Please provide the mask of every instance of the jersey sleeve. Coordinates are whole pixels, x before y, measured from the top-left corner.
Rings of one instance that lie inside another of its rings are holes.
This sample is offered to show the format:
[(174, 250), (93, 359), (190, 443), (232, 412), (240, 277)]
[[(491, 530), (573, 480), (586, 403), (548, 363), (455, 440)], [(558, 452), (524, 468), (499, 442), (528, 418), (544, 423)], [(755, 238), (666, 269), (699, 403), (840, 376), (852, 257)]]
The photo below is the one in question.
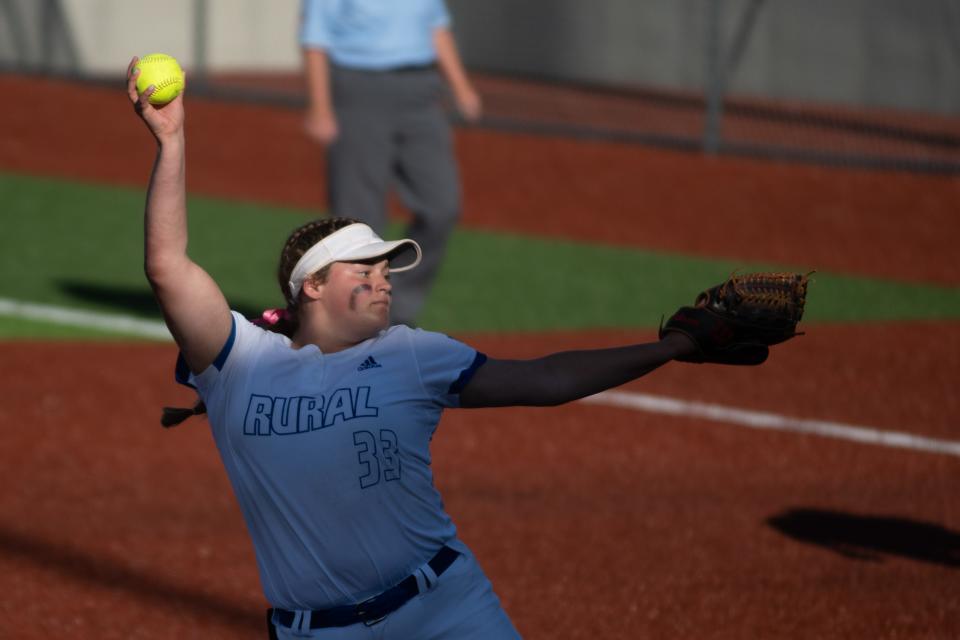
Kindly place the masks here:
[(486, 355), (469, 346), (446, 335), (417, 329), (409, 333), (421, 383), (429, 398), (445, 407), (460, 407), (459, 394), (475, 373), (486, 360)]
[(329, 0), (303, 0), (301, 6), (299, 39), (302, 47), (314, 49), (328, 49), (331, 43), (331, 35), (329, 26)]
[(223, 380), (242, 367), (266, 332), (262, 329), (254, 325), (238, 312), (232, 311), (232, 331), (214, 362), (202, 372), (195, 374), (190, 371), (182, 355), (178, 356), (175, 374), (176, 381), (187, 386), (193, 387), (204, 401), (209, 404), (211, 395), (222, 385)]
[(451, 25), (451, 17), (444, 0), (435, 0), (432, 8), (430, 26), (432, 29), (445, 28), (449, 28)]

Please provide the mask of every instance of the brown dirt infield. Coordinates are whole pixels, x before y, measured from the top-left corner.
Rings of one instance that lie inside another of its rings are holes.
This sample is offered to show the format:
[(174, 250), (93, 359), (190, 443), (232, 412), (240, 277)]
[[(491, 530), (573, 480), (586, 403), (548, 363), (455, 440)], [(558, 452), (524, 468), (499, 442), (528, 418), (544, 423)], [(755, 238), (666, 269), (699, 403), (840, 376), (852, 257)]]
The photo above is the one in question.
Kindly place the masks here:
[[(960, 458), (578, 404), (558, 408), (448, 412), (433, 446), (437, 481), (464, 539), (474, 548), (521, 632), (528, 638), (960, 638), (960, 502)], [(0, 461), (8, 479), (0, 493), (0, 636), (15, 638), (262, 638), (262, 598), (244, 525), (202, 419), (167, 432), (158, 427), (159, 406), (191, 400), (171, 379), (173, 346), (144, 344), (3, 342)], [(957, 285), (960, 275), (954, 255), (960, 183), (954, 178), (783, 165), (469, 129), (457, 133), (467, 197), (464, 225), (801, 265)], [(638, 391), (957, 440), (960, 409), (953, 382), (960, 377), (960, 327), (955, 323), (924, 323), (810, 327), (809, 335), (778, 347), (771, 362), (752, 370), (671, 365), (629, 386)], [(152, 153), (120, 90), (0, 75), (6, 99), (0, 141), (0, 170), (144, 186)], [(295, 111), (195, 101), (190, 104), (190, 186), (195, 192), (321, 208), (320, 155), (302, 140)], [(524, 357), (552, 350), (650, 339), (650, 334), (622, 332), (465, 337), (494, 355)]]
[[(465, 540), (478, 554), (521, 632), (528, 638), (809, 638), (951, 638), (957, 630), (960, 510), (953, 496), (960, 471), (959, 458), (888, 449), (577, 404), (555, 409), (453, 411), (446, 416), (433, 446), (438, 484)], [(170, 432), (158, 427), (159, 406), (191, 399), (170, 383), (171, 345), (3, 344), (6, 378), (4, 466), (11, 481), (1, 493), (0, 568), (4, 577), (3, 628), (21, 638), (62, 636), (92, 638), (259, 637), (258, 612), (263, 605), (247, 535), (204, 422), (196, 419)], [(791, 371), (822, 355), (831, 366), (843, 359), (831, 345), (848, 342), (847, 356), (875, 363), (874, 340), (886, 340), (896, 327), (860, 331), (825, 327), (801, 346), (786, 345), (763, 377), (738, 370), (726, 376), (708, 368), (668, 367), (629, 388), (689, 399), (732, 400), (738, 405), (816, 418), (868, 418), (871, 425), (943, 434), (953, 426), (931, 409), (932, 425), (905, 406), (890, 414), (875, 399), (899, 392), (899, 378), (887, 370), (858, 388), (840, 365), (817, 369), (827, 378), (794, 386)], [(860, 559), (783, 535), (766, 522), (800, 508), (858, 518), (891, 517), (908, 524), (899, 547), (878, 535), (847, 543), (847, 551), (876, 557)], [(474, 337), (471, 342), (493, 353), (521, 356), (544, 350), (618, 341), (624, 334), (538, 338)], [(955, 532), (938, 551), (924, 525)], [(960, 340), (956, 326), (934, 326), (955, 350)], [(936, 371), (955, 380), (960, 368), (955, 360)], [(941, 401), (951, 394), (946, 383), (927, 396)], [(839, 401), (822, 388), (849, 388)], [(920, 355), (927, 363), (939, 360), (930, 348)], [(928, 559), (910, 545), (931, 545)]]

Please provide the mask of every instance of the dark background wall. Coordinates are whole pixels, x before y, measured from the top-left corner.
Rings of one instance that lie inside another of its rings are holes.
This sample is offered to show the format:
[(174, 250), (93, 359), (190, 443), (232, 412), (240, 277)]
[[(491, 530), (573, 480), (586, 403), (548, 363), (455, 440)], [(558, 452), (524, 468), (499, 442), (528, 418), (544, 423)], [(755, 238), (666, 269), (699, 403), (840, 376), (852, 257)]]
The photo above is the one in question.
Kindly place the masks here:
[[(960, 114), (960, 1), (951, 0), (720, 0), (719, 29), (730, 91), (735, 94), (860, 106), (893, 107), (947, 114)], [(469, 65), (480, 70), (519, 72), (567, 80), (701, 92), (707, 82), (710, 0), (448, 0), (463, 55)]]

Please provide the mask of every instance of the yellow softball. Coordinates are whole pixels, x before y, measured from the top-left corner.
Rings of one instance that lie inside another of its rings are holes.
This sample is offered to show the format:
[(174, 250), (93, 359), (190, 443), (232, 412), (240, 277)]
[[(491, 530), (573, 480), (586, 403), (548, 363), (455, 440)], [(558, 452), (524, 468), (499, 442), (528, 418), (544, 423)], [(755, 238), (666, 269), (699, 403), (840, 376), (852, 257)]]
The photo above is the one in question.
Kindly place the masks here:
[(184, 74), (177, 60), (170, 55), (159, 53), (142, 56), (135, 67), (139, 69), (139, 74), (136, 81), (137, 92), (141, 95), (151, 84), (156, 87), (149, 100), (152, 105), (163, 105), (174, 99), (184, 89)]

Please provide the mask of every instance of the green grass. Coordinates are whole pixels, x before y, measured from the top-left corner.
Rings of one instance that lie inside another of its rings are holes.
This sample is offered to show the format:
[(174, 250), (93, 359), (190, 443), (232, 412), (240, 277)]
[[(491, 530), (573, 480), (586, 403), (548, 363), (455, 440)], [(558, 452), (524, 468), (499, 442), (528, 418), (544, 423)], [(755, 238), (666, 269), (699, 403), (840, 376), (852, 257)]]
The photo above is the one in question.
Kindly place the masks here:
[[(650, 251), (534, 238), (512, 234), (460, 229), (454, 236), (439, 280), (421, 320), (423, 327), (451, 332), (526, 331), (596, 328), (651, 328), (678, 306), (690, 303), (698, 291), (725, 278), (730, 272), (775, 269), (804, 270), (807, 265), (780, 265), (714, 260)], [(159, 314), (142, 272), (142, 213), (144, 193), (135, 189), (102, 187), (57, 180), (0, 174), (1, 229), (0, 236), (0, 297), (157, 319)], [(274, 274), (277, 254), (290, 229), (315, 216), (314, 212), (196, 197), (190, 197), (190, 254), (215, 277), (233, 307), (250, 314), (281, 302)], [(811, 286), (805, 322), (857, 322), (960, 318), (960, 288), (898, 282), (821, 272)], [(29, 336), (90, 337), (99, 333), (10, 319), (0, 322), (0, 337)]]
[[(144, 317), (158, 318), (157, 309), (143, 274), (142, 217), (144, 194), (138, 191), (0, 174), (0, 201), (4, 202), (3, 231), (0, 241), (0, 271), (10, 276), (0, 283), (0, 296), (28, 301), (123, 313)], [(231, 302), (242, 306), (259, 305), (275, 301), (273, 275), (276, 257), (289, 229), (309, 217), (306, 213), (278, 212), (251, 205), (191, 198), (190, 252), (220, 283)]]

